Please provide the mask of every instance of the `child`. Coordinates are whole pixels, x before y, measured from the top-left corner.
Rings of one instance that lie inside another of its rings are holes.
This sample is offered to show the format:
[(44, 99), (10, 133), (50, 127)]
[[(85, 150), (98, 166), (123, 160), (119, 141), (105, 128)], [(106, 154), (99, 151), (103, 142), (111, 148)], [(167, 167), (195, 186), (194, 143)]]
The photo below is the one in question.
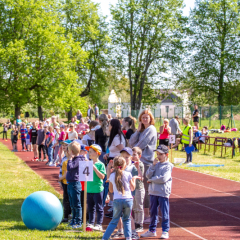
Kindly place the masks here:
[[(103, 193), (104, 189), (103, 184), (103, 179), (105, 178), (106, 172), (105, 166), (99, 159), (100, 154), (101, 156), (102, 151), (101, 147), (96, 144), (94, 144), (89, 147), (85, 147), (89, 152), (89, 158), (94, 161), (93, 162), (93, 171), (94, 169), (93, 176), (93, 181), (91, 182), (87, 182), (87, 199), (89, 218), (89, 226), (87, 226), (93, 229), (93, 230), (97, 230), (102, 231), (102, 225), (104, 212), (103, 207)], [(95, 209), (97, 213), (97, 223), (94, 227), (95, 213)]]
[(56, 163), (59, 157), (59, 154), (58, 156), (60, 146), (58, 141), (60, 134), (60, 129), (57, 125), (55, 128), (56, 132), (55, 130), (55, 143), (52, 148), (54, 149), (54, 159), (52, 164), (48, 166), (56, 166)]
[[(60, 124), (60, 135), (58, 139), (58, 143), (61, 144), (61, 142), (66, 140), (66, 134), (64, 130), (65, 126), (63, 123), (61, 126)], [(60, 164), (62, 160), (62, 153), (63, 151), (61, 146), (60, 144), (59, 155), (59, 160)]]
[[(137, 179), (136, 182), (135, 196), (134, 197), (133, 204), (134, 218), (135, 222), (136, 232), (142, 232), (143, 230), (144, 212), (143, 204), (145, 195), (145, 190), (144, 185), (142, 179)], [(139, 164), (139, 167), (141, 171), (141, 173), (144, 173), (144, 166), (142, 162), (140, 160), (142, 154), (142, 150), (138, 147), (135, 147), (131, 150), (133, 150), (133, 157), (132, 159), (134, 162)]]
[[(124, 147), (120, 152), (120, 156), (124, 158), (126, 162), (126, 166), (125, 171), (131, 173), (132, 177), (139, 176), (141, 179), (142, 177), (142, 173), (139, 167), (139, 166), (138, 162), (136, 165), (132, 164), (132, 158), (133, 152), (131, 148), (127, 147)], [(122, 219), (120, 219), (118, 225), (118, 231), (111, 237), (114, 238), (119, 238), (123, 237), (123, 228)], [(135, 226), (135, 222), (131, 215), (131, 221), (132, 235), (132, 239), (139, 239), (139, 237), (136, 231)], [(135, 194), (135, 190), (133, 193), (132, 191), (132, 196), (136, 195)]]
[(30, 130), (30, 126), (28, 124), (27, 129), (26, 143), (27, 151), (32, 151), (32, 147), (30, 139), (30, 133), (29, 135)]
[[(23, 122), (22, 126), (20, 130), (21, 136), (22, 150), (23, 151), (25, 151), (27, 150), (26, 141), (26, 135), (27, 133), (26, 124)], [(26, 149), (26, 150), (24, 148), (24, 144)]]
[(13, 151), (17, 152), (17, 148), (18, 134), (18, 128), (19, 127), (15, 126), (15, 129), (13, 133)]
[(7, 135), (8, 127), (6, 123), (4, 123), (3, 126), (3, 141), (5, 136), (6, 141), (7, 139)]
[[(15, 125), (12, 125), (11, 128), (12, 128), (11, 132), (11, 136), (12, 148), (13, 146), (14, 142), (13, 144), (14, 137), (13, 133), (15, 132)], [(15, 149), (11, 150), (14, 151), (14, 150)]]
[(79, 181), (79, 162), (81, 161), (85, 161), (85, 156), (81, 155), (79, 155), (80, 153), (80, 145), (76, 142), (71, 142), (73, 143), (69, 144), (68, 149), (69, 153), (73, 158), (68, 160), (67, 167), (67, 173), (66, 178), (68, 185), (67, 190), (68, 188), (68, 192), (72, 214), (72, 220), (70, 224), (74, 229), (79, 229), (82, 225), (82, 216), (81, 195), (81, 184)]
[(53, 143), (55, 136), (54, 132), (53, 131), (53, 127), (51, 126), (47, 127), (49, 128), (49, 132), (48, 137), (46, 141), (47, 152), (48, 158), (48, 163), (47, 161), (46, 165), (51, 165), (53, 160)]
[(37, 141), (38, 149), (39, 157), (38, 161), (42, 161), (41, 156), (41, 150), (42, 150), (44, 157), (43, 161), (46, 161), (46, 153), (45, 140), (46, 134), (43, 128), (43, 122), (40, 122), (39, 124), (39, 128), (37, 132)]
[(109, 178), (109, 192), (114, 193), (113, 210), (113, 217), (106, 230), (101, 240), (109, 240), (110, 236), (115, 229), (121, 216), (122, 216), (124, 228), (124, 233), (126, 240), (130, 240), (132, 235), (131, 226), (131, 219), (130, 217), (133, 203), (131, 191), (134, 191), (135, 187), (135, 180), (140, 178), (138, 176), (132, 177), (131, 172), (124, 171), (127, 166), (124, 158), (120, 156), (121, 157), (115, 157), (113, 161), (113, 167), (114, 171), (111, 173), (112, 162), (108, 164), (107, 171), (107, 175)]
[(149, 227), (149, 231), (148, 231), (140, 236), (145, 238), (150, 237), (156, 237), (156, 230), (158, 218), (158, 207), (160, 207), (162, 215), (162, 234), (161, 239), (169, 239), (169, 234), (168, 234), (170, 226), (169, 211), (169, 198), (171, 191), (172, 182), (172, 178), (171, 173), (172, 173), (173, 165), (168, 160), (168, 147), (164, 145), (159, 145), (156, 151), (157, 153), (157, 158), (154, 159), (153, 164), (149, 168), (146, 173), (146, 177), (148, 178), (149, 188), (150, 202), (151, 210), (150, 208), (151, 216), (151, 222)]

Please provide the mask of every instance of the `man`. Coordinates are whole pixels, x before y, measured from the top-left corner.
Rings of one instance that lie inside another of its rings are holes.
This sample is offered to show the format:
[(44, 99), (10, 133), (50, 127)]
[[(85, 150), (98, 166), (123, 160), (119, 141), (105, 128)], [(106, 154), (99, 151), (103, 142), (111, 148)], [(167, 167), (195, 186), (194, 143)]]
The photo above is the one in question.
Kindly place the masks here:
[(96, 103), (95, 105), (95, 110), (94, 108), (95, 114), (95, 120), (97, 120), (99, 116), (99, 109)]
[(94, 112), (93, 111), (91, 107), (91, 105), (89, 105), (88, 108), (87, 115), (90, 120), (92, 120), (91, 117)]
[(195, 111), (194, 109), (193, 114), (192, 119), (193, 117), (194, 127), (195, 125), (198, 130), (199, 126), (199, 112), (198, 107), (195, 103), (194, 107)]
[(176, 150), (178, 150), (178, 146), (180, 143), (181, 138), (179, 137), (177, 137), (181, 132), (182, 134), (181, 128), (180, 130), (178, 119), (179, 121), (179, 118), (176, 114), (176, 116), (170, 120), (169, 125), (171, 128), (171, 134), (176, 136), (176, 140), (174, 147), (173, 145), (174, 149), (176, 146)]

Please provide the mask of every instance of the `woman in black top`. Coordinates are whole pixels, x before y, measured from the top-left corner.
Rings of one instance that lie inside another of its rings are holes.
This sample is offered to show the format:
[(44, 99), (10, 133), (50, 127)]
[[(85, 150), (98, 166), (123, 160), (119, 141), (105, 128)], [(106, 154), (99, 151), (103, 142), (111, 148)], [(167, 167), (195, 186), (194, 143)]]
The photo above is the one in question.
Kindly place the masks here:
[(127, 146), (128, 144), (128, 142), (131, 136), (136, 130), (135, 126), (136, 120), (135, 118), (131, 117), (125, 117), (122, 122), (122, 125), (123, 129), (127, 131), (126, 134)]
[(99, 158), (100, 162), (101, 160), (104, 164), (104, 161), (103, 156), (105, 155), (107, 148), (109, 137), (107, 133), (108, 127), (108, 119), (106, 115), (105, 114), (101, 114), (99, 117), (99, 122), (101, 126), (101, 128), (95, 131), (95, 143), (99, 145), (102, 149), (102, 153)]

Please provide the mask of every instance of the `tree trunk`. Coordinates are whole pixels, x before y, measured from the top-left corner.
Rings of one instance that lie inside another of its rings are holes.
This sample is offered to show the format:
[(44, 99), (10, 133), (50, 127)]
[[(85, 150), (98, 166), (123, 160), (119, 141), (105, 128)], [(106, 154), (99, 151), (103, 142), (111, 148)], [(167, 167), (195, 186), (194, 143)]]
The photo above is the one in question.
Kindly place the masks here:
[(68, 114), (68, 121), (71, 121), (72, 115), (72, 108), (68, 111), (67, 116)]
[(38, 112), (39, 120), (42, 121), (43, 121), (43, 115), (42, 106), (38, 106)]
[(17, 119), (17, 118), (21, 113), (20, 107), (19, 106), (15, 106), (15, 119)]

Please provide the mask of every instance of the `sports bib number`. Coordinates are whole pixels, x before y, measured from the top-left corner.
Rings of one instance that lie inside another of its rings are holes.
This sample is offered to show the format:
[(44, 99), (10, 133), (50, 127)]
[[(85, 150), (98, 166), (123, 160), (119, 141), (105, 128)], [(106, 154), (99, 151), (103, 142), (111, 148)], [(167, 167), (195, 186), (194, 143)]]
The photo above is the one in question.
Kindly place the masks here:
[(81, 161), (83, 162), (79, 162), (79, 180), (82, 181), (93, 181), (93, 161)]
[(169, 142), (170, 144), (174, 144), (175, 142), (175, 140), (176, 136), (174, 135), (170, 135), (169, 138)]

